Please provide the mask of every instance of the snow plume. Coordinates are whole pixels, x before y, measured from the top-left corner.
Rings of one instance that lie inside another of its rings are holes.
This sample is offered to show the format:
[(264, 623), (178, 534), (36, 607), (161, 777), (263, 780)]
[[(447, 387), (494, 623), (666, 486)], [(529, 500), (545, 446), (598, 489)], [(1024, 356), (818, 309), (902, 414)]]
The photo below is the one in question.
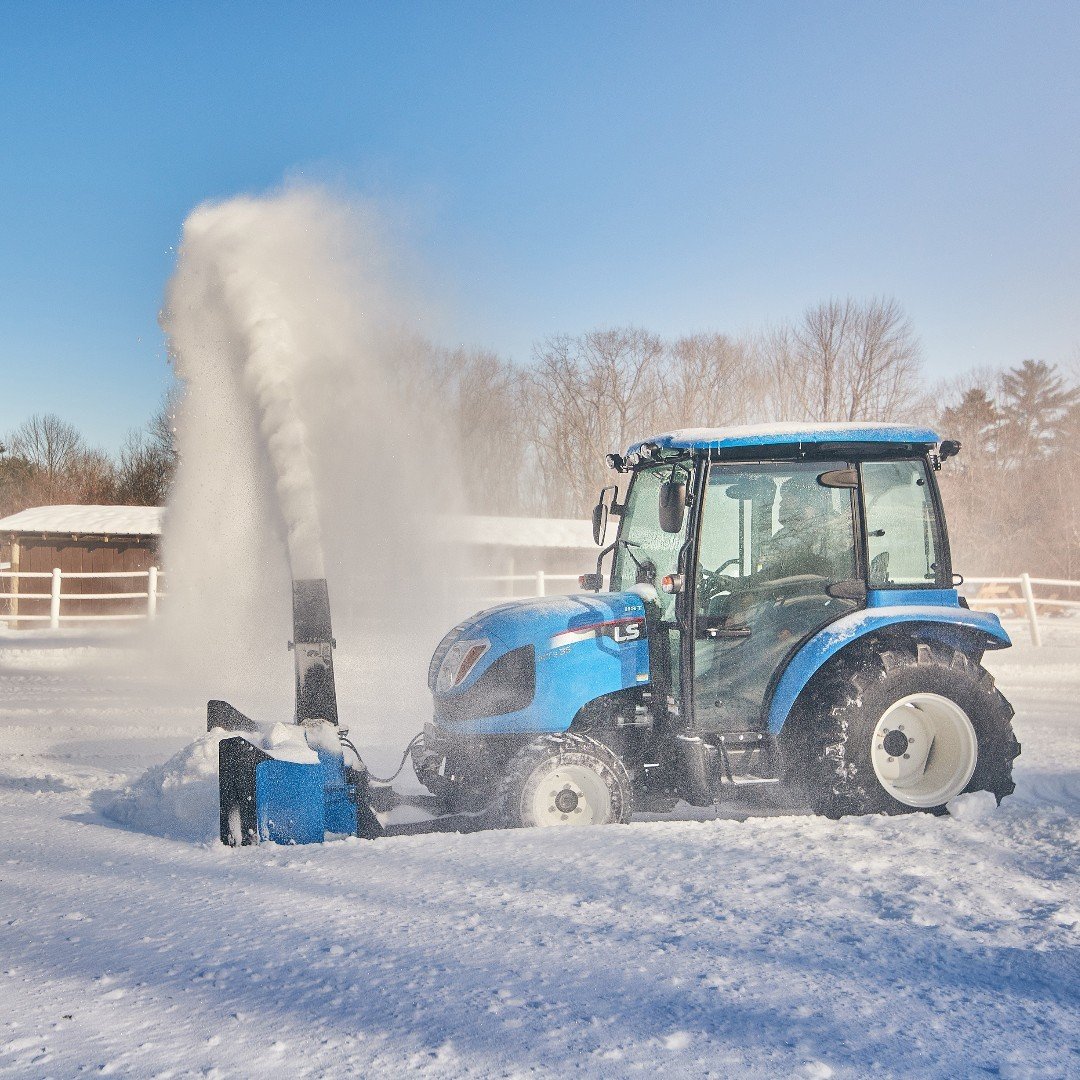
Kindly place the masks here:
[[(292, 709), (291, 664), (283, 649), (291, 627), (289, 567), (295, 577), (327, 577), (337, 637), (377, 661), (385, 680), (390, 659), (403, 659), (402, 675), (423, 692), (425, 659), (447, 622), (448, 582), (456, 576), (432, 531), (435, 513), (457, 508), (454, 448), (440, 427), (437, 405), (405, 390), (414, 384), (402, 291), (391, 282), (392, 247), (376, 210), (311, 187), (260, 197), (242, 197), (198, 207), (185, 222), (177, 269), (168, 287), (162, 321), (175, 368), (185, 387), (177, 434), (181, 462), (165, 526), (165, 555), (169, 594), (163, 628), (172, 660), (190, 659), (209, 696), (231, 697), (240, 709), (273, 706), (276, 720)], [(354, 694), (385, 714), (394, 696), (364, 665)], [(339, 686), (350, 657), (339, 657)]]

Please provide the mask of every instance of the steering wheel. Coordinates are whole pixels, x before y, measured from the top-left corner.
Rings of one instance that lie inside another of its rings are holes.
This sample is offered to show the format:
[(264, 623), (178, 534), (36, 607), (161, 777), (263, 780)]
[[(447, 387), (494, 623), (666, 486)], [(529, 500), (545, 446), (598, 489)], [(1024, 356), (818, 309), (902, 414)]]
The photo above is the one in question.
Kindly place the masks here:
[(703, 567), (701, 569), (700, 598), (702, 602), (707, 603), (720, 593), (731, 592), (738, 588), (739, 579), (723, 574), (722, 570), (739, 561), (737, 558), (728, 561), (715, 571), (711, 571)]

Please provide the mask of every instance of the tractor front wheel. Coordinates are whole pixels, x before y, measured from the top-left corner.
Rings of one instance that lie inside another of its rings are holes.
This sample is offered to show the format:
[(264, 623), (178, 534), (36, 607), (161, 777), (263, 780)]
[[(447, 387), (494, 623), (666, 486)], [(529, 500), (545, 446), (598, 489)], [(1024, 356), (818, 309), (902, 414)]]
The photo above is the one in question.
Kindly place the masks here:
[(504, 827), (578, 826), (629, 822), (633, 807), (632, 781), (624, 764), (611, 749), (591, 737), (574, 733), (543, 735), (527, 745), (511, 760), (499, 785), (495, 805), (498, 824)]
[(902, 814), (918, 810), (940, 812), (949, 801), (963, 792), (987, 790), (999, 801), (1014, 790), (1012, 764), (1020, 749), (1011, 726), (1013, 711), (987, 671), (961, 651), (935, 644), (914, 643), (865, 651), (832, 664), (810, 686), (783, 736), (785, 772), (789, 786), (800, 792), (810, 809), (830, 817), (872, 813)]

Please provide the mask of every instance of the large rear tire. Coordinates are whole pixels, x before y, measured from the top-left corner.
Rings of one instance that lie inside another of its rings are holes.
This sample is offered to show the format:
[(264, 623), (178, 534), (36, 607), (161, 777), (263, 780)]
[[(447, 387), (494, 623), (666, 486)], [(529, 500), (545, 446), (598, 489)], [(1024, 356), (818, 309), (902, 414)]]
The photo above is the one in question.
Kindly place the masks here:
[(522, 749), (510, 762), (499, 784), (494, 805), (497, 824), (503, 827), (577, 826), (629, 822), (633, 808), (633, 793), (630, 775), (619, 757), (609, 748), (591, 737), (574, 733), (543, 735)]
[(785, 728), (781, 739), (786, 784), (811, 811), (830, 817), (875, 813), (942, 812), (949, 801), (963, 792), (990, 791), (999, 802), (1014, 790), (1012, 763), (1021, 750), (1010, 725), (1014, 710), (997, 689), (992, 675), (961, 651), (944, 645), (924, 643), (890, 644), (878, 650), (864, 649), (836, 661), (814, 678)]

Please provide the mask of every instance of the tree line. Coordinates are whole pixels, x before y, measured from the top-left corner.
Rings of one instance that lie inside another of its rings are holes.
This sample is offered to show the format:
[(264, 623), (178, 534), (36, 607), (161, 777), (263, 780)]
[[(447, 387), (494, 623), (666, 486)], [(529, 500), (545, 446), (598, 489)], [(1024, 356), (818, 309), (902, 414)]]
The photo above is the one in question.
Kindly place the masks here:
[(1005, 371), (976, 371), (946, 387), (937, 415), (939, 428), (964, 444), (960, 457), (941, 470), (942, 486), (955, 548), (959, 549), (957, 568), (971, 575), (1016, 574), (1026, 571), (1046, 577), (1080, 581), (1080, 390), (1075, 371), (1063, 374), (1055, 364), (1029, 359)]
[[(404, 435), (430, 445), (431, 483), (446, 487), (446, 506), (477, 514), (586, 518), (601, 486), (611, 481), (604, 455), (664, 430), (779, 421), (908, 421), (924, 423), (963, 443), (962, 454), (940, 472), (958, 570), (973, 575), (1030, 573), (1080, 579), (1080, 508), (1076, 503), (1080, 463), (1080, 362), (1063, 369), (1044, 360), (1027, 359), (1004, 371), (978, 370), (946, 383), (927, 371), (911, 321), (894, 299), (827, 300), (760, 334), (738, 336), (713, 331), (666, 337), (640, 327), (610, 327), (576, 335), (556, 334), (537, 343), (527, 363), (513, 363), (486, 349), (441, 348), (419, 338), (402, 339), (393, 358)], [(177, 459), (174, 432), (175, 394), (143, 430), (133, 432), (115, 457), (86, 446), (77, 430), (55, 416), (34, 416), (0, 442), (0, 515), (31, 505), (66, 502), (164, 503)]]
[(158, 413), (141, 429), (131, 431), (116, 455), (89, 445), (76, 427), (53, 413), (32, 415), (13, 431), (0, 438), (0, 518), (31, 506), (65, 504), (134, 505), (161, 505), (166, 501), (177, 461), (172, 417), (176, 401), (175, 393), (166, 399)]
[[(1026, 359), (1005, 370), (979, 370), (946, 382), (928, 370), (910, 320), (895, 300), (846, 298), (814, 304), (799, 317), (756, 335), (736, 336), (715, 332), (665, 337), (639, 327), (608, 328), (577, 335), (555, 335), (536, 344), (529, 364), (514, 365), (488, 352), (420, 347), (421, 366), (438, 373), (434, 400), (455, 425), (465, 503), (473, 513), (585, 518), (601, 486), (612, 481), (604, 456), (664, 430), (784, 421), (890, 421), (923, 423), (964, 444), (960, 457), (947, 463), (940, 474), (957, 569), (974, 577), (1022, 573), (1080, 580), (1080, 353), (1064, 370), (1045, 360)], [(430, 391), (422, 377), (414, 386), (425, 400)]]

